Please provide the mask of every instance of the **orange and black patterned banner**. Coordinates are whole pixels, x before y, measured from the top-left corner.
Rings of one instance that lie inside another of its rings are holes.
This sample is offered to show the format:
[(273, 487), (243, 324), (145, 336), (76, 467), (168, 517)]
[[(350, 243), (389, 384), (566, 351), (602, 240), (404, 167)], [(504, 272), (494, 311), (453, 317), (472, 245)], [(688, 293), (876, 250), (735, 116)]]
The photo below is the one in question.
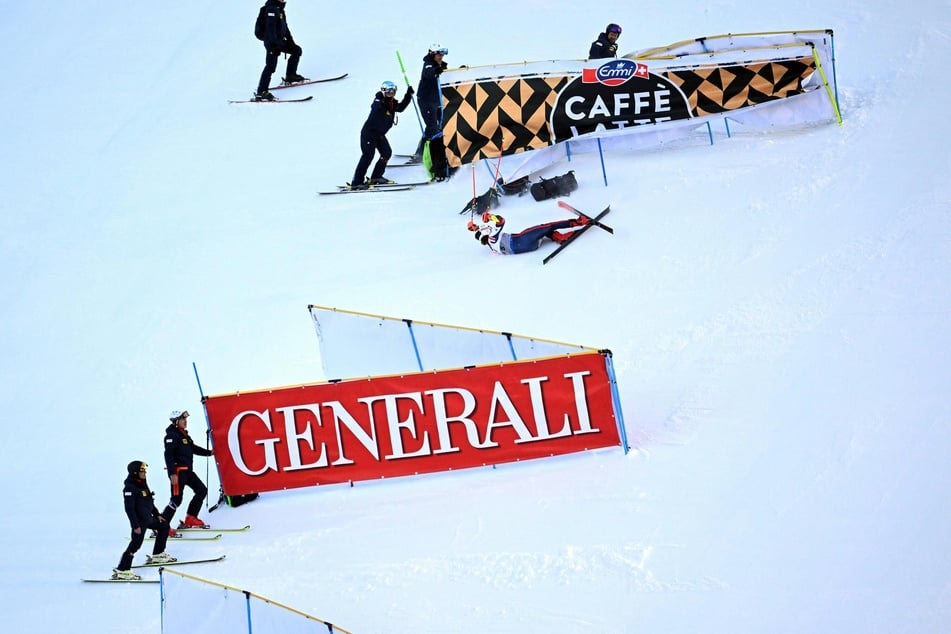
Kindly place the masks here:
[(507, 75), (498, 67), (499, 75), (468, 80), (448, 81), (442, 87), (444, 109), (444, 134), (450, 164), (457, 167), (483, 158), (494, 158), (542, 148), (589, 133), (719, 114), (789, 97), (804, 92), (804, 83), (817, 71), (813, 57), (802, 56), (784, 59), (675, 68), (666, 67), (653, 73), (647, 62), (629, 59), (613, 59), (598, 66), (560, 72)]

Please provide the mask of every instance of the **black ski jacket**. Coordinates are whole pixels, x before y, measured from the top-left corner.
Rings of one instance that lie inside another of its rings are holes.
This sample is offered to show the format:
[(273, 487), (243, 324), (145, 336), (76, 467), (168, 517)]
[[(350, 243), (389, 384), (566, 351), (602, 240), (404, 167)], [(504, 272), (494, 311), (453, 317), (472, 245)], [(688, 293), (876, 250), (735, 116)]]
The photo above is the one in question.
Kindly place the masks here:
[(371, 106), (370, 113), (361, 131), (361, 137), (368, 135), (378, 136), (385, 136), (397, 120), (395, 113), (404, 111), (409, 104), (412, 96), (410, 93), (405, 94), (402, 100), (397, 102), (395, 98), (388, 98), (382, 92), (378, 91)]
[(588, 58), (591, 59), (616, 58), (617, 54), (617, 43), (611, 43), (607, 38), (607, 33), (601, 33), (596, 41), (592, 43), (589, 53)]
[(288, 27), (283, 4), (277, 0), (268, 0), (265, 4), (266, 9), (265, 16), (265, 23), (264, 46), (269, 50), (283, 50), (286, 45), (294, 43), (293, 37)]
[(173, 475), (185, 469), (192, 470), (194, 454), (207, 457), (213, 455), (211, 451), (205, 448), (195, 445), (189, 434), (178, 429), (178, 427), (173, 423), (167, 427), (164, 442), (164, 456), (167, 470), (169, 475)]
[(439, 87), (438, 76), (448, 67), (445, 61), (437, 64), (430, 53), (423, 58), (423, 66), (420, 79), (416, 93), (419, 104), (433, 104), (440, 105), (442, 101)]
[(159, 515), (159, 511), (155, 505), (153, 492), (149, 490), (146, 481), (137, 479), (131, 473), (125, 480), (123, 492), (124, 500), (124, 507), (132, 529), (141, 528), (149, 528), (153, 523), (155, 517)]

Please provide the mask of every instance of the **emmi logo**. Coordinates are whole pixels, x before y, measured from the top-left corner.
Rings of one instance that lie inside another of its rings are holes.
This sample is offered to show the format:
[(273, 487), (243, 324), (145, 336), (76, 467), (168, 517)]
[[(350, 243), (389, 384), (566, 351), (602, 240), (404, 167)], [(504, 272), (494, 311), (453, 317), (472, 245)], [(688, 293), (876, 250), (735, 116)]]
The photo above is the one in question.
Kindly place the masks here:
[(603, 64), (597, 68), (582, 68), (582, 82), (586, 84), (597, 83), (612, 87), (621, 85), (635, 77), (648, 78), (649, 74), (647, 65), (626, 59), (617, 59)]

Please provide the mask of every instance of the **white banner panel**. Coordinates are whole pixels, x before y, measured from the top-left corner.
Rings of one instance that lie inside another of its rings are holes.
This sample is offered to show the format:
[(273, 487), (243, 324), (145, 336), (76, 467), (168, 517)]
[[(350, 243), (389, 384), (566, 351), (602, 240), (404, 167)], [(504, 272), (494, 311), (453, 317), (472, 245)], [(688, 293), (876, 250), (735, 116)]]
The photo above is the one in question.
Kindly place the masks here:
[(597, 351), (597, 348), (493, 331), (356, 312), (311, 305), (309, 309), (319, 341), (322, 366), (327, 380), (398, 374), (456, 368), (576, 353)]

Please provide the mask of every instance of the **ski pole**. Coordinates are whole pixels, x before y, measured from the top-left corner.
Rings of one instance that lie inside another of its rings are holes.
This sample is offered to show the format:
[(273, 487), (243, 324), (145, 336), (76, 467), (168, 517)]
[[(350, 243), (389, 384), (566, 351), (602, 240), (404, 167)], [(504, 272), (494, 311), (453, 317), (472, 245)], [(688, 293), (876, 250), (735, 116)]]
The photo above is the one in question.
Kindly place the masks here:
[(500, 144), (499, 155), (496, 167), (494, 178), (494, 182), (493, 187), (499, 187), (499, 180), (500, 168), (502, 159), (503, 151)]
[(471, 163), (472, 187), (473, 196), (472, 201), (472, 205), (470, 211), (470, 223), (473, 221), (475, 208), (477, 199), (476, 182), (476, 173), (475, 162)]
[[(416, 112), (421, 131), (421, 135), (425, 133), (425, 129), (422, 120), (420, 112), (416, 102), (415, 93), (411, 99), (413, 103), (415, 112)], [(405, 81), (408, 87), (411, 85), (406, 73), (405, 67), (399, 51), (396, 51), (397, 58)]]

